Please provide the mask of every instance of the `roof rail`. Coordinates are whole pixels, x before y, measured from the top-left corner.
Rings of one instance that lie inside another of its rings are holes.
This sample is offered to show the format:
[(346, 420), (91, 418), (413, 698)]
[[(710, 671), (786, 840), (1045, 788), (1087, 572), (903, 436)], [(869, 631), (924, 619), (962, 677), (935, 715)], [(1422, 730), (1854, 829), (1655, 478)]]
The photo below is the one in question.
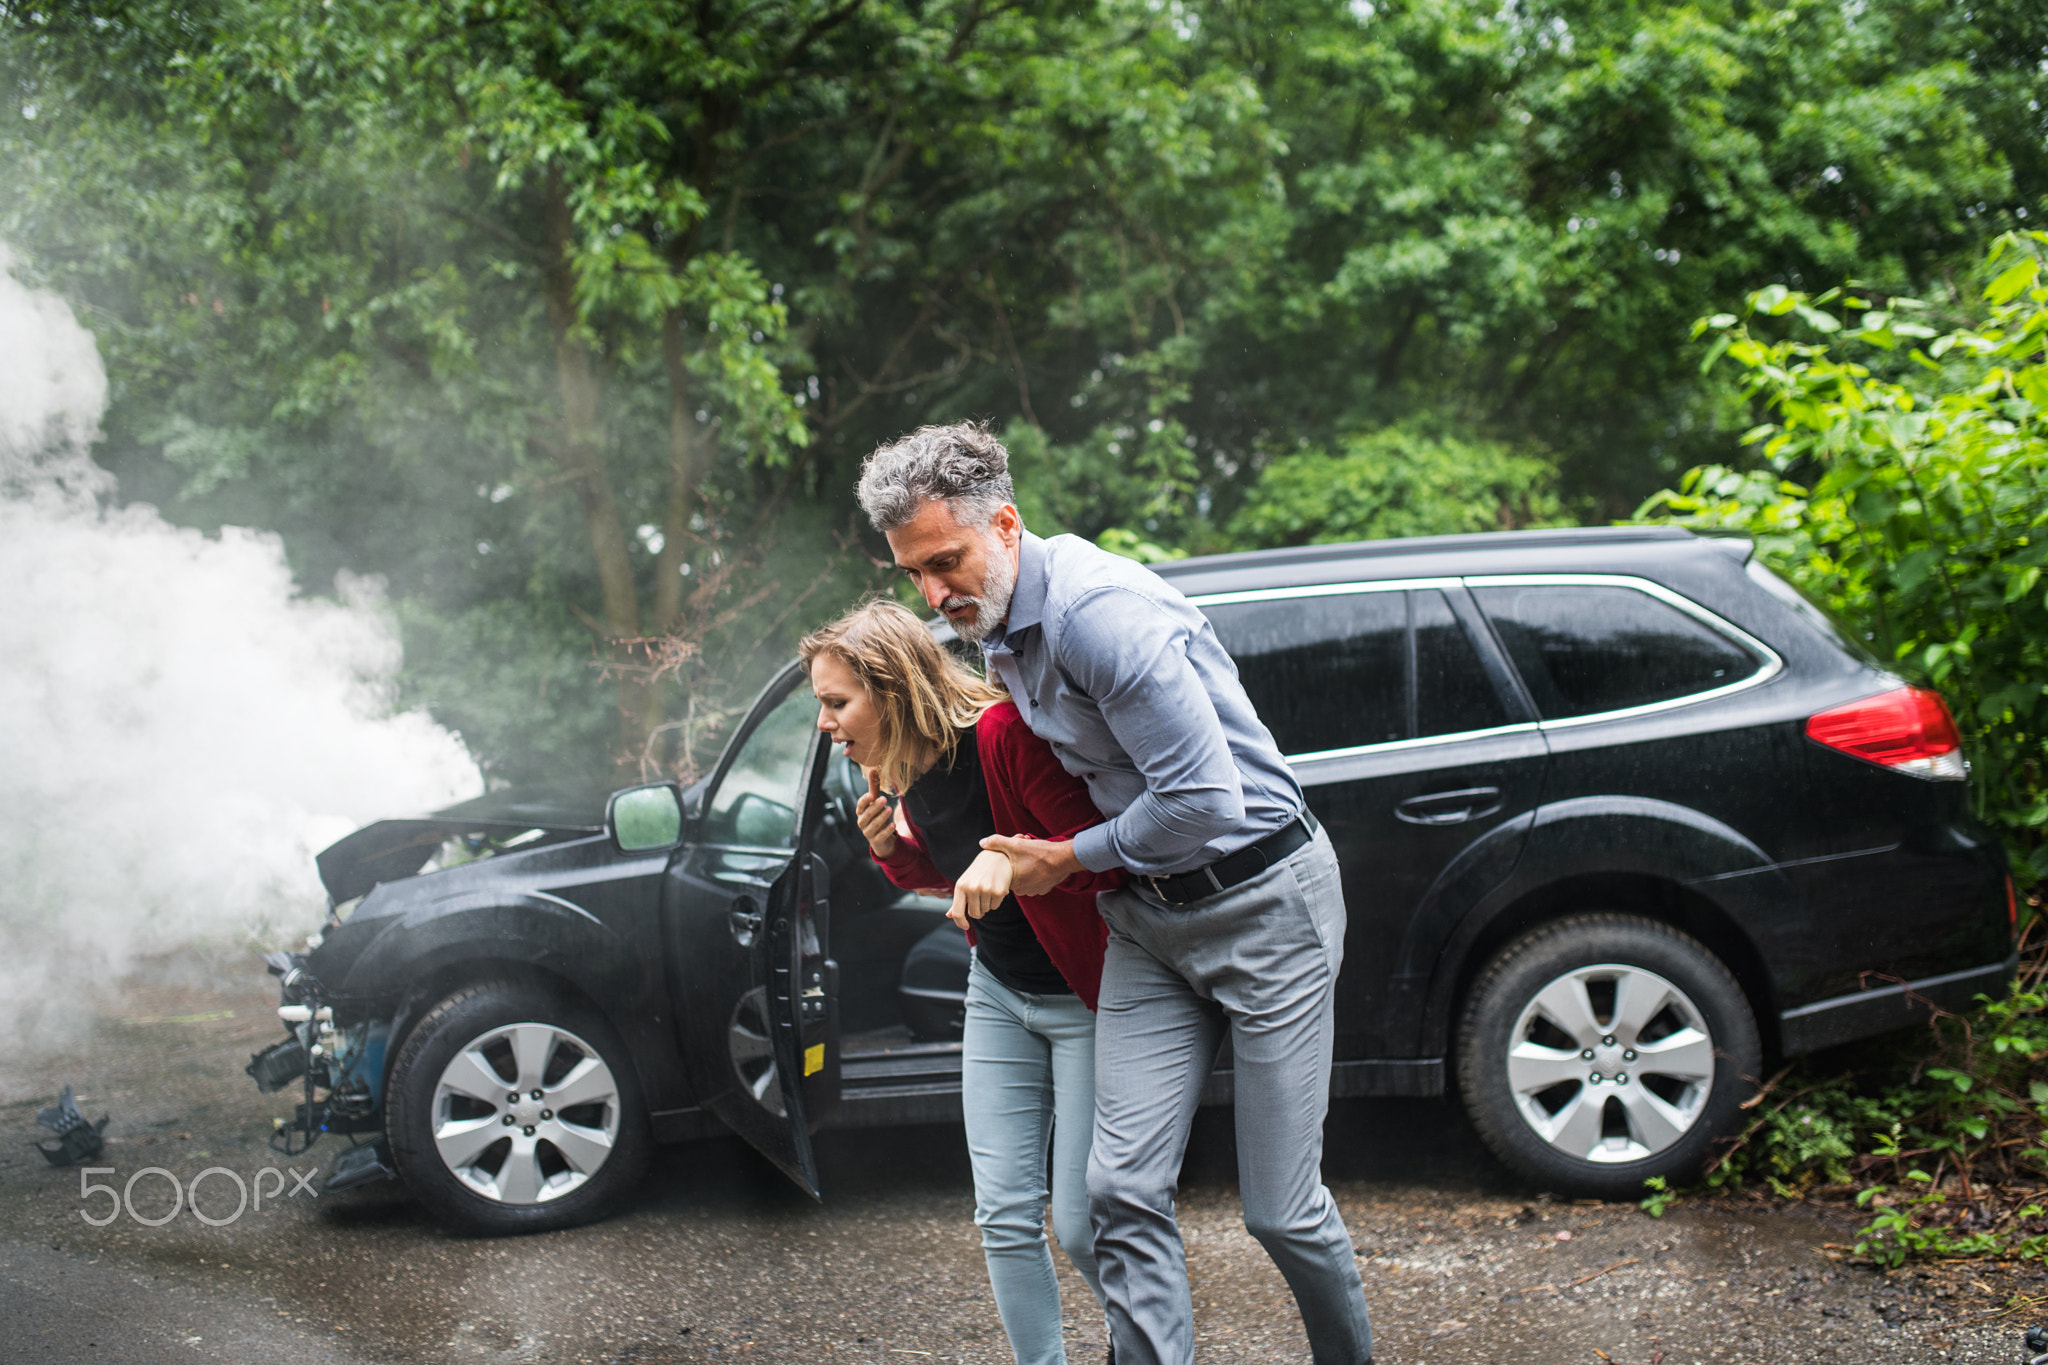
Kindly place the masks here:
[(1699, 538), (1687, 527), (1661, 526), (1564, 527), (1344, 542), (1242, 552), (1152, 563), (1148, 567), (1165, 577), (1249, 563), (1300, 563), (1488, 549), (1689, 540)]

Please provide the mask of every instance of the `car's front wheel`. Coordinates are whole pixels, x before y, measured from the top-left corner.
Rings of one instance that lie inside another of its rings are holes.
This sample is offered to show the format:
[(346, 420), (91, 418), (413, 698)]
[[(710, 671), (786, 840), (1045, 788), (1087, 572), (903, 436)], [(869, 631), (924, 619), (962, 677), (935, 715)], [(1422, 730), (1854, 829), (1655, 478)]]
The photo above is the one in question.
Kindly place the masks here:
[(389, 1076), (387, 1131), (398, 1172), (438, 1221), (464, 1231), (489, 1235), (568, 1227), (600, 1217), (639, 1181), (647, 1165), (649, 1140), (630, 1057), (609, 1024), (594, 1010), (536, 984), (493, 980), (457, 991), (426, 1013), (408, 1035)]
[(1490, 962), (1471, 989), (1458, 1042), (1459, 1077), (1465, 1105), (1482, 1138), (1507, 1165), (1544, 1188), (1611, 1198), (1637, 1195), (1649, 1176), (1684, 1179), (1698, 1172), (1715, 1138), (1731, 1126), (1761, 1064), (1758, 1032), (1745, 996), (1728, 970), (1698, 941), (1664, 924), (1623, 915), (1586, 913), (1546, 925), (1513, 942)]

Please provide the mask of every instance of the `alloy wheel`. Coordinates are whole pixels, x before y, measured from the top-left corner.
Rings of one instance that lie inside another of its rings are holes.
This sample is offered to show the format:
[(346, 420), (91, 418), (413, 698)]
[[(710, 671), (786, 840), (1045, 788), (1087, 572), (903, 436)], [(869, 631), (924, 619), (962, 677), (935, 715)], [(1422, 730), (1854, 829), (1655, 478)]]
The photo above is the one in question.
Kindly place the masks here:
[(778, 1117), (786, 1114), (768, 1017), (765, 987), (756, 987), (743, 995), (737, 1003), (729, 1023), (728, 1046), (732, 1066), (741, 1085), (765, 1110)]
[(1529, 1128), (1560, 1154), (1583, 1161), (1617, 1163), (1638, 1161), (1670, 1148), (1698, 1123), (1713, 1086), (1714, 1042), (1702, 1012), (1684, 992), (1658, 973), (1623, 964), (1598, 964), (1569, 970), (1544, 985), (1523, 1009), (1509, 1037), (1505, 1065), (1516, 1108)]
[(432, 1141), (443, 1163), (470, 1191), (503, 1204), (543, 1204), (575, 1191), (596, 1175), (610, 1157), (618, 1134), (621, 1111), (618, 1082), (596, 1049), (574, 1033), (544, 1022), (524, 1021), (491, 1029), (457, 1050), (437, 1080), (432, 1110)]

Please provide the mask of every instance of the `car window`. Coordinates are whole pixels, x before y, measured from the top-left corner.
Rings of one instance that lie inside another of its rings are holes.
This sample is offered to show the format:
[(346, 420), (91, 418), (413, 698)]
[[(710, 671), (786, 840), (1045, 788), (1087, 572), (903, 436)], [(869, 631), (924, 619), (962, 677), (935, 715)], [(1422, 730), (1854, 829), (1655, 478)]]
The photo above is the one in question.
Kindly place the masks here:
[(744, 740), (709, 804), (703, 835), (707, 843), (770, 847), (795, 847), (800, 783), (807, 754), (816, 734), (817, 704), (809, 688), (800, 686), (763, 718)]
[(1290, 755), (1381, 743), (1408, 737), (1407, 596), (1404, 592), (1382, 591), (1210, 605), (1205, 608), (1223, 645), (1233, 657), (1248, 695), (1283, 754)]
[(1843, 622), (1836, 619), (1827, 609), (1810, 599), (1797, 587), (1779, 576), (1758, 560), (1752, 559), (1745, 565), (1745, 573), (1751, 580), (1792, 609), (1824, 636), (1868, 665), (1883, 668), (1871, 646), (1871, 637), (1867, 634), (1861, 637)]
[(1472, 586), (1473, 595), (1489, 618), (1544, 720), (1564, 719), (1650, 704), (1730, 685), (1757, 672), (1764, 664), (1754, 654), (1689, 614), (1636, 589), (1622, 585), (1550, 585)]
[(1505, 707), (1482, 665), (1477, 650), (1440, 589), (1424, 589), (1413, 593), (1413, 624), (1416, 654), (1417, 736), (1424, 737), (1487, 729), (1507, 724), (1509, 720)]

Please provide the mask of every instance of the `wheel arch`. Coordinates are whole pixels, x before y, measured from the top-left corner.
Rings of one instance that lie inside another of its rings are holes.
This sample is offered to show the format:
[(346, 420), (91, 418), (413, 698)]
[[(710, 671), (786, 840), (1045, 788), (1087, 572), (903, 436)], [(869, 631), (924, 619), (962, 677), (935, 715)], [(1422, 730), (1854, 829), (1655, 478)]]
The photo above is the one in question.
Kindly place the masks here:
[(1457, 915), (1439, 900), (1430, 915), (1418, 916), (1416, 931), (1437, 941), (1410, 941), (1409, 962), (1434, 950), (1421, 1024), (1422, 1052), (1450, 1059), (1456, 1021), (1473, 983), (1491, 958), (1509, 942), (1540, 926), (1581, 911), (1612, 911), (1663, 923), (1695, 938), (1727, 967), (1748, 1000), (1767, 1054), (1778, 1051), (1776, 992), (1768, 960), (1745, 923), (1759, 923), (1768, 909), (1799, 901), (1796, 889), (1754, 842), (1714, 818), (1672, 803), (1620, 796), (1576, 798), (1539, 807), (1512, 873)]
[(489, 980), (513, 980), (563, 995), (603, 1017), (626, 1046), (647, 1112), (684, 1107), (691, 1102), (674, 1039), (665, 986), (613, 931), (581, 908), (537, 895), (517, 902), (489, 901), (394, 925), (365, 950), (351, 969), (346, 988), (352, 994), (377, 994), (393, 1002), (385, 1079), (417, 1021), (455, 991)]
[(1670, 879), (1637, 872), (1608, 872), (1571, 875), (1533, 888), (1472, 927), (1470, 938), (1461, 945), (1432, 992), (1426, 1028), (1442, 1042), (1447, 1065), (1452, 1064), (1456, 1025), (1473, 985), (1495, 954), (1528, 932), (1578, 913), (1604, 911), (1632, 915), (1672, 927), (1696, 939), (1728, 969), (1748, 1000), (1767, 1054), (1777, 1051), (1776, 1015), (1767, 967), (1760, 951), (1725, 908), (1696, 889)]

